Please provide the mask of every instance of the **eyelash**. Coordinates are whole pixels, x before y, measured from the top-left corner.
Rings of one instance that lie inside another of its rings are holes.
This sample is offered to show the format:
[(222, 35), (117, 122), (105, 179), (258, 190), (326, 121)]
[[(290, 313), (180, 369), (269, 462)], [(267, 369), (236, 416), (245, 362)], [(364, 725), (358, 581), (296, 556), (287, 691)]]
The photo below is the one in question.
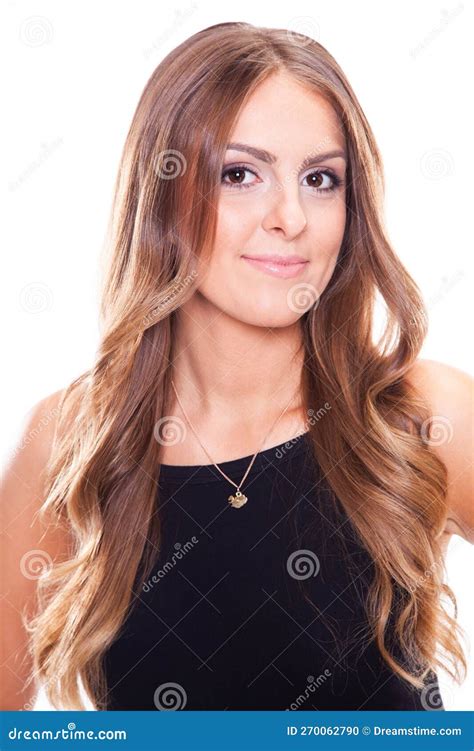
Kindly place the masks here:
[[(333, 192), (344, 182), (331, 170), (325, 169), (323, 170), (314, 170), (305, 176), (308, 177), (317, 174), (325, 175), (331, 178), (332, 182), (332, 186), (328, 188), (319, 188), (308, 185), (306, 187), (323, 194)], [(245, 171), (250, 173), (257, 177), (258, 175), (248, 167), (242, 164), (238, 164), (227, 168), (223, 171), (221, 179), (222, 184), (238, 190), (253, 187), (252, 184), (233, 184), (224, 182), (224, 178), (230, 173), (237, 171)]]

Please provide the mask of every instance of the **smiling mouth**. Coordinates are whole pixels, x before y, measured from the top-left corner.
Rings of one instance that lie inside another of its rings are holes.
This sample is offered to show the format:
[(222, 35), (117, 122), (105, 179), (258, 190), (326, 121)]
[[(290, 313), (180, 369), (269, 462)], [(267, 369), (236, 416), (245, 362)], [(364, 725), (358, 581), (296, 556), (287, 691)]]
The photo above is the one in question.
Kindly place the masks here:
[(298, 276), (305, 269), (309, 262), (305, 260), (295, 260), (288, 258), (277, 257), (279, 260), (272, 260), (276, 257), (251, 257), (243, 255), (242, 257), (248, 264), (261, 271), (272, 276), (288, 279)]
[(307, 259), (303, 258), (302, 256), (296, 255), (287, 255), (289, 256), (274, 254), (265, 254), (259, 255), (243, 254), (244, 257), (254, 260), (269, 262), (273, 262), (280, 265), (288, 265), (300, 263), (306, 263)]

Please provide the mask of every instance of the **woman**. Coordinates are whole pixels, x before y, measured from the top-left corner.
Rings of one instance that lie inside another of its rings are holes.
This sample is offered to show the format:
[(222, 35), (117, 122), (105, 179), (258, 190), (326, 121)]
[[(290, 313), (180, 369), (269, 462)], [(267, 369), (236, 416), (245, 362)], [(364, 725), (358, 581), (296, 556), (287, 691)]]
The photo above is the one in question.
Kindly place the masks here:
[[(436, 670), (443, 665), (459, 682), (466, 665), (456, 623), (440, 596), (455, 597), (444, 581), (443, 552), (452, 533), (473, 541), (469, 475), (470, 377), (452, 367), (417, 358), (426, 333), (426, 312), (417, 287), (389, 245), (382, 221), (383, 179), (381, 161), (371, 129), (343, 72), (322, 45), (299, 34), (226, 22), (203, 30), (174, 49), (155, 69), (140, 100), (124, 148), (112, 214), (102, 296), (100, 349), (92, 369), (33, 408), (4, 483), (10, 538), (7, 600), (10, 604), (6, 708), (17, 708), (34, 698), (33, 676), (43, 683), (49, 700), (58, 708), (137, 709), (442, 709)], [(386, 328), (378, 340), (372, 330), (376, 293), (386, 308)], [(24, 575), (29, 553), (44, 561), (42, 578)], [(19, 613), (33, 601), (37, 585), (40, 599), (23, 623)]]

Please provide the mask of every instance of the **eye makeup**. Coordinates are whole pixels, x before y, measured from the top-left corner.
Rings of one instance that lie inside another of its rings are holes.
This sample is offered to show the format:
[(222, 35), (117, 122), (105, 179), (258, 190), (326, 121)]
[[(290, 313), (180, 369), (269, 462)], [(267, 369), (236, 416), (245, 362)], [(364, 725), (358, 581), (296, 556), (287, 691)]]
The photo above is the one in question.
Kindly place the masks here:
[[(320, 194), (327, 194), (336, 191), (344, 182), (334, 171), (328, 168), (317, 168), (308, 173), (303, 179), (326, 177), (331, 181), (331, 185), (322, 187), (318, 185), (305, 185), (312, 190)], [(240, 190), (254, 187), (255, 183), (231, 183), (224, 181), (230, 174), (249, 173), (257, 177), (257, 173), (245, 164), (234, 164), (223, 167), (221, 182), (227, 189), (234, 190)]]

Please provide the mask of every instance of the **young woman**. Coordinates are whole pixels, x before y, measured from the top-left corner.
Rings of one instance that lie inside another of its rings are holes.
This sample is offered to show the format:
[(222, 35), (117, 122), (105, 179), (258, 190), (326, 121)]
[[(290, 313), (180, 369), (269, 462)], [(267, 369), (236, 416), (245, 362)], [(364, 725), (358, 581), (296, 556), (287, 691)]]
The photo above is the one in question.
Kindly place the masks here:
[[(452, 533), (472, 541), (470, 410), (471, 378), (453, 367), (417, 358), (426, 333), (426, 312), (418, 289), (390, 246), (383, 225), (383, 172), (376, 142), (355, 95), (337, 63), (317, 41), (285, 31), (226, 22), (203, 30), (174, 49), (157, 67), (143, 92), (127, 137), (117, 181), (103, 285), (100, 347), (94, 365), (65, 389), (46, 398), (32, 410), (5, 476), (7, 626), (3, 709), (30, 706), (40, 682), (56, 708), (137, 709), (307, 709), (400, 710), (442, 708), (436, 671), (442, 666), (459, 682), (466, 666), (455, 612), (450, 612), (443, 556)], [(386, 326), (381, 339), (373, 334), (376, 295), (384, 302)]]

